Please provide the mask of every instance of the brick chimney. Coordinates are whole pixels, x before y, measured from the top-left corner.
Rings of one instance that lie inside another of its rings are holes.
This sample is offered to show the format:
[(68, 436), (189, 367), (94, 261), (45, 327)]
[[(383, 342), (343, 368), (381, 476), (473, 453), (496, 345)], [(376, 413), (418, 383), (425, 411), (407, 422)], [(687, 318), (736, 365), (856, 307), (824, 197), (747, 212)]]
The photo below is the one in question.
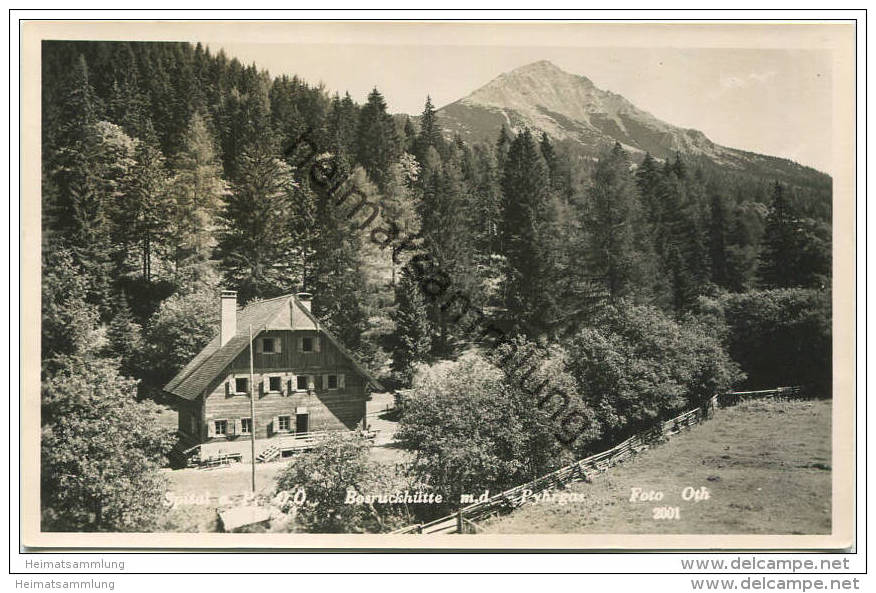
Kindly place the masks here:
[(221, 294), (220, 303), (220, 313), (221, 317), (220, 332), (220, 346), (225, 345), (229, 340), (235, 336), (237, 324), (237, 291), (223, 290)]
[(311, 293), (303, 292), (296, 293), (296, 297), (302, 305), (307, 311), (311, 311), (311, 304), (313, 295)]

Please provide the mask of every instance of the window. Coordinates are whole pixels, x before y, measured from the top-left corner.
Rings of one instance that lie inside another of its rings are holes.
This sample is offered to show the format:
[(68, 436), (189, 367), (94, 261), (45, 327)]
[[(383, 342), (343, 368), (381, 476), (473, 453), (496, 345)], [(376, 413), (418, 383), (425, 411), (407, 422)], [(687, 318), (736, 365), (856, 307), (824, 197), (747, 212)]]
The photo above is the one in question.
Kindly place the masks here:
[(269, 379), (269, 391), (274, 392), (280, 392), (282, 388), (282, 378), (278, 376), (270, 376)]
[(277, 431), (290, 431), (290, 416), (278, 416), (278, 426)]
[(249, 392), (248, 385), (248, 378), (235, 378), (235, 393), (241, 393), (245, 394)]
[(313, 352), (314, 348), (314, 343), (312, 337), (302, 337), (301, 346), (303, 352)]
[(326, 388), (330, 390), (338, 389), (338, 375), (327, 375), (327, 384)]
[(215, 436), (227, 436), (227, 420), (215, 420)]
[(298, 391), (303, 391), (308, 389), (308, 381), (309, 377), (306, 375), (298, 375), (296, 379), (296, 387)]
[(277, 353), (279, 350), (277, 342), (279, 340), (276, 338), (262, 338), (262, 352), (268, 354)]
[(248, 435), (252, 434), (252, 418), (241, 418), (241, 426), (240, 435)]

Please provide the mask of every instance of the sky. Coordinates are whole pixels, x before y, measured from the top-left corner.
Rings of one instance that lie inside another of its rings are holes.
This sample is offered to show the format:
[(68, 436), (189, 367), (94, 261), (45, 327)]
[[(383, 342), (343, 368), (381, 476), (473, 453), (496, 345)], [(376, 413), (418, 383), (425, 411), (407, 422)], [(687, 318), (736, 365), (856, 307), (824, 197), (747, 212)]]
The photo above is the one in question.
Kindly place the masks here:
[(364, 102), (369, 91), (376, 86), (384, 96), (392, 113), (420, 114), (427, 93), (439, 107), (462, 98), (504, 72), (544, 58), (570, 73), (587, 76), (599, 87), (623, 95), (634, 104), (670, 124), (702, 131), (713, 141), (726, 146), (787, 158), (829, 173), (831, 169), (832, 53), (797, 43), (785, 48), (770, 37), (776, 47), (760, 47), (764, 37), (730, 37), (730, 42), (715, 43), (719, 35), (698, 38), (717, 47), (684, 47), (698, 40), (668, 36), (663, 29), (652, 35), (607, 35), (605, 28), (515, 29), (492, 33), (489, 28), (451, 26), (444, 30), (399, 28), (383, 23), (368, 35), (363, 35), (361, 25), (342, 34), (319, 32), (287, 37), (282, 41), (268, 35), (263, 43), (250, 40), (208, 42), (212, 52), (220, 49), (247, 64), (254, 63), (274, 75), (295, 74), (311, 83), (323, 83), (329, 92), (349, 92), (356, 102)]

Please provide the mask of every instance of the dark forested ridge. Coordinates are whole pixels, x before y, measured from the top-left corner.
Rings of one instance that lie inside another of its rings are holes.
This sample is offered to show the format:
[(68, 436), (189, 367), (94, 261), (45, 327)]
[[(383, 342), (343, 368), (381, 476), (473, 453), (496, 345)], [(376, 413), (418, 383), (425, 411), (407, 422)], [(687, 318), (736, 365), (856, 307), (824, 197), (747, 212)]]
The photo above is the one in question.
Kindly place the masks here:
[[(294, 77), (278, 76), (188, 43), (68, 42), (44, 42), (42, 56), (43, 238), (42, 341), (44, 397), (67, 398), (70, 375), (103, 385), (95, 399), (127, 396), (137, 378), (140, 398), (158, 396), (161, 386), (217, 332), (217, 294), (223, 288), (237, 290), (242, 303), (300, 290), (315, 293), (313, 311), (372, 370), (391, 385), (410, 385), (418, 365), (457, 357), (483, 339), (443, 297), (452, 293), (479, 315), (535, 349), (562, 348), (578, 361), (567, 380), (604, 398), (629, 386), (621, 375), (595, 380), (595, 370), (649, 330), (659, 331), (666, 348), (677, 347), (676, 327), (720, 341), (677, 359), (711, 361), (709, 353), (726, 346), (748, 374), (749, 382), (793, 380), (794, 356), (769, 353), (777, 332), (796, 348), (812, 334), (829, 359), (831, 247), (831, 188), (828, 176), (778, 159), (734, 151), (735, 162), (717, 160), (703, 153), (650, 154), (603, 141), (597, 155), (576, 140), (497, 124), (485, 135), (464, 139), (441, 126), (446, 119), (425, 96), (423, 113), (414, 118), (388, 113), (384, 97), (375, 87), (363, 105)], [(646, 412), (616, 412), (594, 435), (645, 423), (661, 406)], [(603, 413), (614, 404), (581, 393), (581, 403)], [(624, 353), (632, 362), (655, 353), (640, 345)], [(665, 399), (667, 411), (686, 402), (679, 388)], [(702, 369), (686, 369), (676, 385), (692, 384)], [(63, 427), (44, 414), (48, 432), (57, 436)], [(821, 350), (798, 360), (825, 360)], [(601, 335), (597, 327), (614, 327), (615, 334)], [(724, 383), (739, 375), (721, 371)]]

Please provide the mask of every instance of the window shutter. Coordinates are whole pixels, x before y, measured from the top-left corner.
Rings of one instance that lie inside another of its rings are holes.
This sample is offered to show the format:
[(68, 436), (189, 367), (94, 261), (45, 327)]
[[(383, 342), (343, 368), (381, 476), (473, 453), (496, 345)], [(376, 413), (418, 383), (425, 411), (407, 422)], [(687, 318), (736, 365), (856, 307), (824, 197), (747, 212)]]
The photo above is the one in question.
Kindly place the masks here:
[(263, 344), (264, 338), (260, 338), (260, 339), (255, 340), (255, 352), (260, 354), (263, 353), (264, 349), (263, 348)]
[(298, 352), (303, 352), (303, 337), (299, 336), (296, 338), (297, 342), (297, 348)]
[(269, 380), (267, 377), (263, 376), (260, 383), (260, 387), (261, 395), (263, 396), (267, 394), (269, 390)]
[(208, 438), (211, 438), (215, 437), (215, 421), (209, 421), (207, 424), (207, 434)]
[(338, 388), (341, 389), (345, 389), (345, 375), (343, 374), (338, 374)]
[(282, 351), (282, 346), (283, 338), (281, 337), (277, 337), (279, 338), (275, 338), (274, 342), (275, 352), (277, 353), (281, 353)]
[(239, 418), (234, 421), (234, 434), (237, 435), (241, 435), (242, 433), (242, 422)]
[(314, 351), (318, 353), (321, 352), (321, 347), (322, 337), (318, 334), (314, 339)]
[(227, 380), (225, 383), (225, 391), (226, 397), (231, 396), (233, 392), (232, 385), (232, 381), (234, 380)]
[(279, 417), (276, 416), (272, 418), (272, 432), (276, 435), (279, 431)]
[(323, 386), (322, 375), (315, 375), (313, 376), (314, 388), (317, 390), (322, 390)]

